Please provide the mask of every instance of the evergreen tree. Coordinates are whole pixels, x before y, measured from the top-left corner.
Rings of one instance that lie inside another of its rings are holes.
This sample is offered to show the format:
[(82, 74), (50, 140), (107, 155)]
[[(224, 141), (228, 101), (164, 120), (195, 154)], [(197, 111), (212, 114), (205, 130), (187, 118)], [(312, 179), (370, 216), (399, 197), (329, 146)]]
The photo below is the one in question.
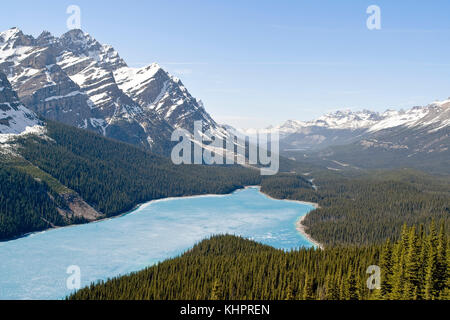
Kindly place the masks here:
[(329, 274), (328, 273), (325, 279), (325, 295), (324, 299), (327, 300), (339, 300), (339, 292), (337, 284), (334, 280), (332, 276)]
[(392, 299), (397, 300), (404, 298), (405, 280), (405, 260), (406, 252), (408, 252), (409, 237), (409, 233), (406, 224), (404, 224), (402, 229), (400, 241), (394, 246), (393, 257), (393, 265), (392, 288), (392, 292), (390, 296)]
[(315, 296), (313, 286), (313, 281), (312, 277), (307, 274), (305, 278), (305, 281), (303, 291), (303, 300), (314, 300), (315, 298)]
[(419, 263), (420, 253), (419, 240), (417, 236), (415, 227), (410, 228), (409, 237), (408, 249), (406, 253), (405, 266), (404, 270), (405, 286), (403, 297), (403, 299), (410, 300), (417, 299), (418, 294), (420, 291), (420, 286), (419, 271), (420, 267)]
[(438, 252), (437, 248), (438, 244), (438, 240), (436, 232), (435, 222), (433, 221), (430, 228), (430, 233), (428, 237), (427, 248), (428, 253), (427, 258), (426, 267), (425, 286), (425, 299), (429, 300), (433, 300), (437, 298), (438, 284), (437, 286), (439, 276), (438, 271)]
[(356, 272), (357, 269), (355, 268), (350, 267), (349, 270), (346, 283), (345, 298), (349, 300), (358, 300), (359, 296), (358, 294), (358, 290)]
[(380, 259), (381, 277), (381, 288), (380, 293), (382, 298), (387, 298), (391, 295), (392, 291), (393, 263), (392, 258), (393, 260), (392, 253), (392, 246), (389, 239), (388, 239), (382, 250)]
[[(381, 291), (377, 290), (371, 294), (363, 290), (359, 266), (371, 265), (378, 260), (382, 251), (386, 250), (386, 246), (346, 247), (325, 248), (324, 250), (304, 249), (287, 252), (233, 236), (215, 236), (200, 243), (180, 257), (168, 260), (139, 272), (102, 282), (80, 290), (70, 298), (83, 299), (230, 299), (236, 300), (247, 299), (333, 299), (336, 293), (336, 299), (373, 299)], [(399, 299), (413, 299), (417, 297), (416, 289), (409, 290), (411, 280), (422, 282), (418, 286), (425, 286), (424, 281), (407, 275), (413, 270), (409, 256), (405, 261), (404, 294)], [(449, 299), (448, 276), (443, 288), (435, 291), (430, 299)], [(415, 241), (412, 233), (419, 239), (420, 233), (416, 233), (412, 227), (407, 230), (408, 236), (408, 248), (413, 248)], [(421, 252), (426, 244), (428, 258), (428, 241), (434, 237), (427, 235), (427, 241), (422, 242), (418, 241), (419, 247), (415, 250)], [(448, 247), (446, 244), (446, 271), (450, 263), (448, 256)], [(401, 239), (393, 245), (403, 245)], [(399, 292), (393, 283), (393, 292)], [(437, 238), (435, 230), (430, 232)], [(381, 290), (385, 287), (382, 281)], [(412, 252), (408, 249), (407, 256)]]
[(450, 275), (448, 274), (447, 265), (447, 236), (445, 233), (445, 225), (442, 221), (440, 228), (439, 236), (438, 237), (437, 254), (436, 271), (435, 288), (437, 292), (443, 292), (446, 286), (447, 281)]
[(219, 300), (223, 299), (222, 292), (222, 286), (220, 281), (218, 280), (220, 279), (215, 279), (215, 282), (214, 280), (212, 288), (211, 293), (211, 300)]

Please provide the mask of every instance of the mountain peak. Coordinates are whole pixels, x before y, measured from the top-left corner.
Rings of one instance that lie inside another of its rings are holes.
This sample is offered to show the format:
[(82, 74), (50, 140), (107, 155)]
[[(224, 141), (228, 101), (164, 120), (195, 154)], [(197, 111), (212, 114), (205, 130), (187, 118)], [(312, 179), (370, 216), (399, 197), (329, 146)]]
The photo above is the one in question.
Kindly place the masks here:
[(155, 63), (152, 63), (149, 65), (143, 68), (148, 69), (161, 69), (161, 67), (158, 63), (154, 62)]
[(14, 27), (2, 32), (0, 32), (0, 43), (8, 43), (13, 48), (24, 45), (32, 45), (34, 39), (33, 37), (28, 35), (24, 35), (22, 31), (18, 28)]
[(38, 37), (38, 38), (43, 37), (48, 37), (53, 35), (47, 30), (43, 30), (39, 36)]
[(156, 74), (159, 70), (163, 70), (161, 66), (157, 63), (155, 62), (141, 68), (130, 68), (128, 69), (134, 70), (136, 74), (140, 74), (144, 75), (144, 73), (147, 77), (151, 77)]
[(0, 33), (0, 37), (2, 37), (5, 42), (14, 37), (18, 36), (18, 35), (22, 34), (22, 32), (19, 28), (15, 27), (13, 27), (5, 31), (1, 32)]
[(69, 38), (80, 39), (85, 38), (89, 36), (89, 34), (85, 33), (83, 30), (79, 29), (72, 29), (61, 35), (61, 38)]
[(62, 35), (61, 35), (60, 39), (63, 44), (67, 46), (71, 46), (73, 47), (75, 46), (83, 50), (89, 47), (96, 46), (100, 46), (100, 43), (93, 38), (87, 33), (84, 32), (80, 29), (72, 29)]
[(38, 45), (42, 46), (47, 45), (53, 43), (57, 40), (56, 39), (49, 31), (44, 30), (36, 39), (37, 46)]
[[(157, 63), (153, 63), (141, 68), (129, 68), (112, 46), (101, 43), (89, 34), (79, 29), (73, 29), (57, 37), (46, 31), (42, 32), (37, 39), (29, 36), (20, 36), (18, 29), (2, 33), (2, 38), (10, 39), (28, 37), (31, 41), (27, 48), (21, 48), (12, 41), (0, 46), (0, 70), (8, 74), (12, 85), (27, 107), (51, 119), (82, 128), (90, 129), (109, 137), (157, 150), (165, 150), (173, 128), (180, 127), (191, 130), (195, 121), (202, 120), (207, 127), (221, 130), (206, 111), (201, 101), (193, 98), (180, 80), (172, 76)], [(8, 60), (13, 61), (13, 65), (1, 64)]]
[(99, 65), (101, 67), (108, 71), (113, 71), (122, 67), (126, 67), (126, 63), (121, 59), (117, 51), (110, 45), (106, 45), (102, 44), (94, 38), (88, 33), (85, 32), (80, 29), (72, 29), (62, 35), (59, 39), (60, 44), (67, 50), (75, 54), (76, 55), (88, 57), (94, 59)]
[(432, 104), (435, 105), (436, 105), (444, 109), (449, 108), (450, 106), (450, 96), (447, 100), (441, 101), (436, 101)]

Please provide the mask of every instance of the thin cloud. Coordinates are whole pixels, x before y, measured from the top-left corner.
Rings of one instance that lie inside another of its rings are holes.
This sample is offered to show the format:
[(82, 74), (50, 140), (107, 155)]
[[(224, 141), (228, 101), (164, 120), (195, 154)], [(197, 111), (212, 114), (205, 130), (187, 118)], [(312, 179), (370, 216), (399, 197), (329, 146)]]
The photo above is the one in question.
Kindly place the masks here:
[(173, 71), (176, 75), (183, 76), (189, 75), (193, 73), (193, 70), (191, 69), (187, 69), (188, 68), (184, 69), (176, 69)]
[(208, 65), (208, 63), (206, 62), (163, 62), (160, 64), (167, 65)]

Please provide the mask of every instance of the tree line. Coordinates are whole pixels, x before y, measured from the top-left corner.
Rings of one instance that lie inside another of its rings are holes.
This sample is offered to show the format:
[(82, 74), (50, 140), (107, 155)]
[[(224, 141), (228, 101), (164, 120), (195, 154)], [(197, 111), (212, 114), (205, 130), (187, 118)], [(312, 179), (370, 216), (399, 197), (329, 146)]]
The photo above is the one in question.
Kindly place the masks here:
[(259, 171), (237, 166), (219, 166), (175, 165), (168, 159), (128, 144), (105, 138), (94, 133), (49, 121), (47, 125), (47, 138), (35, 136), (18, 137), (15, 144), (17, 150), (24, 159), (10, 160), (0, 159), (0, 240), (18, 236), (28, 232), (43, 230), (50, 227), (82, 222), (64, 219), (58, 212), (59, 208), (64, 205), (59, 196), (61, 192), (28, 172), (18, 170), (24, 161), (54, 178), (63, 186), (78, 193), (86, 202), (99, 212), (108, 217), (114, 216), (132, 209), (137, 204), (160, 198), (214, 193), (223, 194), (231, 192), (246, 185), (257, 185), (260, 181)]
[[(417, 228), (404, 226), (398, 240), (392, 243), (388, 241), (382, 245), (328, 247), (323, 250), (317, 249), (301, 249), (287, 252), (234, 236), (215, 236), (201, 242), (181, 256), (147, 268), (142, 271), (96, 283), (82, 289), (67, 298), (69, 299), (156, 300), (172, 299), (205, 300), (211, 299), (230, 300), (355, 300), (379, 299), (404, 300), (425, 300), (450, 299), (448, 235), (443, 224), (438, 230), (433, 222), (427, 233), (424, 227)], [(380, 288), (368, 287), (369, 275), (366, 270), (372, 265), (380, 266)]]
[(303, 223), (307, 228), (307, 232), (316, 240), (326, 245), (360, 245), (376, 243), (382, 244), (386, 239), (397, 239), (401, 232), (404, 222), (409, 226), (430, 225), (432, 219), (446, 221), (446, 232), (450, 233), (449, 223), (450, 211), (450, 191), (448, 181), (440, 181), (436, 178), (417, 172), (384, 171), (375, 175), (366, 174), (356, 177), (349, 177), (321, 172), (316, 175), (314, 182), (318, 187), (317, 191), (306, 185), (299, 185), (295, 178), (285, 179), (269, 178), (262, 181), (262, 191), (276, 198), (310, 201), (320, 204), (320, 208), (310, 213), (305, 219)]

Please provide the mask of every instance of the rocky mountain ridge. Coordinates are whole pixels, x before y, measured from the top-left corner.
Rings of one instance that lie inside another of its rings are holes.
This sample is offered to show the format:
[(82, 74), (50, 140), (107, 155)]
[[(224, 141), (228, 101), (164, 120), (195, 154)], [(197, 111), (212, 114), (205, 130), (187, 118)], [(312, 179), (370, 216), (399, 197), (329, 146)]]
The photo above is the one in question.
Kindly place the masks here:
[(159, 152), (167, 152), (171, 134), (175, 128), (184, 128), (192, 132), (194, 121), (203, 121), (205, 129), (211, 129), (223, 132), (223, 128), (216, 123), (205, 110), (201, 101), (192, 97), (181, 81), (168, 73), (155, 63), (143, 68), (130, 68), (112, 46), (102, 44), (88, 34), (80, 30), (71, 30), (59, 37), (55, 37), (46, 31), (36, 38), (25, 34), (16, 27), (0, 33), (0, 72), (4, 72), (26, 107), (44, 117), (78, 127), (88, 129), (103, 135)]

